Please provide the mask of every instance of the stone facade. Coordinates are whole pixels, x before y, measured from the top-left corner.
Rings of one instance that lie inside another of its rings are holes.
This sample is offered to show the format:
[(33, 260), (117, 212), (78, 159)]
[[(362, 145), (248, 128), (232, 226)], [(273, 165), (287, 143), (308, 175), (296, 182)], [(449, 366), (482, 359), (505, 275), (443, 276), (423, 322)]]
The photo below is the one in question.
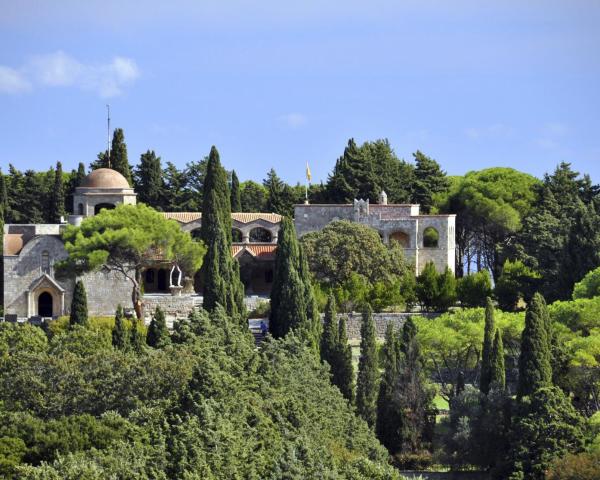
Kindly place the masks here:
[[(388, 204), (384, 191), (379, 203), (370, 205), (368, 200), (355, 200), (353, 204), (338, 205), (334, 204), (309, 204), (295, 205), (295, 226), (297, 234), (301, 236), (307, 233), (321, 230), (332, 221), (345, 220), (360, 223), (378, 231), (385, 244), (394, 239), (403, 246), (406, 257), (412, 261), (416, 272), (420, 273), (427, 262), (432, 261), (440, 273), (447, 267), (455, 271), (455, 215), (420, 215), (419, 205), (405, 204)], [(432, 237), (437, 237), (436, 242), (432, 241)]]

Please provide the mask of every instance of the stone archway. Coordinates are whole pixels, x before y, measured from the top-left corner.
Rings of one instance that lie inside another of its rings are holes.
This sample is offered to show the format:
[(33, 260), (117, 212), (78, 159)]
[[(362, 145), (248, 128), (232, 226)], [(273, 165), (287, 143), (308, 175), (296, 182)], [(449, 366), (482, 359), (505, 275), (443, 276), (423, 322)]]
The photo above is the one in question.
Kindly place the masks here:
[(43, 317), (52, 317), (54, 310), (54, 300), (52, 295), (47, 291), (45, 291), (40, 293), (37, 299), (37, 315)]
[(391, 234), (390, 233), (389, 239), (397, 242), (404, 248), (409, 248), (410, 246), (410, 237), (406, 232), (402, 231), (396, 231)]

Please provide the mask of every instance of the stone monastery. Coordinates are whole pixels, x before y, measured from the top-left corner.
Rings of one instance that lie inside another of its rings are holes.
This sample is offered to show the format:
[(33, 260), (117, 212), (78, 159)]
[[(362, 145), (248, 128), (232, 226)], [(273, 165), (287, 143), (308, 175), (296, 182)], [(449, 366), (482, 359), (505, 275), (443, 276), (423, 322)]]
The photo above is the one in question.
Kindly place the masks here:
[[(5, 319), (13, 321), (31, 320), (36, 321), (68, 314), (76, 278), (55, 278), (53, 265), (67, 256), (60, 234), (67, 222), (59, 224), (8, 224), (4, 226), (4, 295)], [(307, 204), (295, 206), (295, 224), (298, 236), (321, 229), (330, 222), (341, 219), (362, 223), (376, 229), (386, 244), (391, 239), (398, 241), (404, 247), (407, 258), (411, 258), (418, 273), (428, 261), (433, 261), (439, 271), (449, 267), (454, 271), (455, 259), (455, 215), (419, 215), (419, 205), (388, 205), (386, 194), (382, 192), (379, 203), (370, 205), (368, 201), (357, 200), (347, 205), (315, 205)], [(233, 242), (232, 255), (239, 261), (241, 277), (249, 300), (268, 296), (271, 289), (276, 246), (281, 216), (273, 213), (232, 213)], [(113, 208), (120, 204), (136, 204), (136, 194), (122, 175), (114, 170), (103, 168), (92, 171), (76, 190), (73, 201), (75, 214), (68, 217), (68, 224), (78, 225), (87, 217), (97, 214), (102, 208)], [(172, 319), (202, 304), (202, 286), (198, 275), (179, 286), (170, 265), (163, 265), (158, 261), (154, 268), (146, 269), (144, 277), (144, 311), (150, 312), (159, 304)], [(86, 287), (89, 315), (113, 315), (118, 305), (128, 307), (131, 302), (131, 284), (118, 273), (98, 271), (80, 277)], [(178, 222), (183, 230), (190, 232), (193, 237), (199, 234), (202, 216), (200, 212), (164, 212), (165, 216)]]

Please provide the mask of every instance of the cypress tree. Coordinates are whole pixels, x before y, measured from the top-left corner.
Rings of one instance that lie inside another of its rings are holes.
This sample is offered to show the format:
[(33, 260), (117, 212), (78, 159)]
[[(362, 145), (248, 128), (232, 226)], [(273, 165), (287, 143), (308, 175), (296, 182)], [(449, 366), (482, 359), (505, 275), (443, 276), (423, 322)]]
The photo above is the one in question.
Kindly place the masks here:
[(544, 299), (540, 294), (536, 292), (528, 305), (525, 318), (525, 327), (522, 334), (521, 343), (521, 351), (519, 359), (519, 374), (517, 392), (517, 398), (521, 398), (530, 394), (543, 387), (551, 386), (552, 372), (550, 362), (550, 348), (547, 333), (547, 329), (545, 317), (547, 308)]
[(489, 388), (504, 391), (506, 382), (505, 375), (504, 353), (501, 333), (499, 329), (496, 329), (490, 361), (490, 369)]
[(341, 317), (338, 326), (338, 354), (337, 367), (334, 376), (334, 384), (337, 385), (344, 397), (351, 403), (354, 401), (354, 388), (353, 384), (354, 380), (354, 373), (352, 361), (352, 349), (348, 342), (348, 340), (345, 317)]
[(127, 180), (130, 185), (132, 185), (132, 178), (131, 167), (128, 161), (127, 147), (125, 142), (124, 133), (120, 127), (114, 130), (111, 146), (110, 157), (111, 168), (122, 174)]
[(75, 286), (72, 299), (70, 313), (70, 326), (72, 327), (76, 325), (87, 326), (88, 321), (87, 297), (83, 281), (78, 280)]
[(417, 278), (416, 283), (416, 291), (418, 300), (423, 308), (430, 311), (436, 308), (439, 295), (439, 276), (433, 262), (427, 262), (421, 273)]
[(456, 303), (457, 295), (456, 288), (457, 284), (454, 272), (448, 267), (446, 267), (445, 272), (438, 277), (438, 294), (435, 303), (438, 311), (446, 311)]
[(55, 173), (54, 186), (51, 194), (50, 215), (50, 221), (53, 223), (59, 223), (61, 218), (65, 216), (65, 190), (63, 182), (62, 162), (57, 162)]
[(378, 438), (392, 455), (401, 449), (401, 433), (402, 419), (401, 410), (397, 401), (396, 394), (399, 370), (399, 360), (398, 356), (401, 355), (398, 336), (394, 329), (393, 325), (389, 323), (386, 328), (385, 341), (383, 348), (383, 374), (381, 379), (377, 401), (376, 433)]
[(275, 260), (273, 284), (271, 294), (270, 329), (275, 338), (280, 338), (284, 336), (293, 328), (299, 326), (305, 327), (307, 323), (307, 306), (305, 296), (305, 288), (298, 272), (300, 261), (300, 251), (293, 223), (288, 217), (284, 217), (281, 221)]
[(161, 158), (157, 157), (154, 151), (149, 150), (141, 155), (139, 166), (135, 169), (134, 180), (136, 192), (138, 193), (138, 201), (146, 204), (160, 211), (163, 207), (164, 188), (163, 171), (161, 165)]
[(122, 306), (118, 305), (115, 316), (115, 323), (114, 327), (112, 331), (112, 343), (113, 347), (119, 350), (126, 350), (129, 344), (129, 337), (124, 324), (124, 314)]
[(3, 222), (8, 216), (8, 197), (6, 184), (4, 175), (0, 168), (0, 218)]
[(146, 342), (148, 346), (155, 348), (160, 348), (170, 343), (170, 339), (164, 312), (157, 305), (155, 312), (152, 317), (146, 336)]
[(357, 412), (371, 427), (374, 427), (376, 422), (378, 386), (378, 369), (375, 328), (372, 316), (372, 308), (367, 304), (362, 316), (360, 354), (357, 384), (356, 404)]
[(312, 283), (312, 278), (304, 250), (302, 245), (298, 243), (299, 257), (299, 276), (304, 288), (304, 293), (306, 309), (306, 324), (303, 328), (307, 339), (312, 349), (318, 354), (323, 327), (316, 300)]
[(83, 162), (79, 162), (77, 172), (75, 178), (75, 187), (79, 187), (87, 175), (84, 163)]
[(134, 352), (138, 353), (142, 353), (145, 341), (142, 329), (141, 321), (136, 318), (132, 318), (132, 328), (130, 334), (130, 344)]
[(339, 341), (338, 334), (338, 325), (336, 313), (335, 298), (334, 300), (333, 294), (330, 294), (325, 308), (323, 326), (323, 334), (321, 338), (321, 344), (320, 353), (322, 361), (326, 362), (330, 365), (333, 376), (337, 366), (338, 343)]
[(483, 343), (480, 382), (480, 391), (485, 394), (489, 393), (492, 370), (492, 363), (491, 358), (494, 340), (495, 329), (494, 314), (494, 309), (492, 301), (488, 296), (486, 300), (485, 315), (484, 338)]
[(204, 298), (203, 305), (206, 310), (213, 311), (219, 303), (230, 316), (236, 316), (241, 323), (245, 311), (243, 302), (244, 288), (239, 276), (239, 267), (236, 260), (232, 258), (231, 251), (232, 238), (231, 233), (231, 211), (226, 172), (221, 165), (217, 149), (213, 145), (208, 158), (206, 175), (204, 183), (203, 208), (203, 219), (201, 229), (201, 237), (207, 247), (207, 251), (202, 271), (204, 279)]
[(241, 194), (239, 181), (235, 171), (233, 169), (231, 179), (231, 212), (242, 212), (241, 199)]

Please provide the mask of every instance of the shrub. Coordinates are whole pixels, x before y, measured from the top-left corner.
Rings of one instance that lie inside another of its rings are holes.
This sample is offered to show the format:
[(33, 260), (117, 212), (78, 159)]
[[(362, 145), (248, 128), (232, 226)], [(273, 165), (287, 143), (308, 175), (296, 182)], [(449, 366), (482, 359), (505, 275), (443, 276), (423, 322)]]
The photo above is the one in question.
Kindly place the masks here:
[(581, 281), (575, 284), (572, 296), (574, 300), (584, 298), (592, 298), (600, 295), (600, 267), (589, 272), (585, 275)]
[(517, 308), (520, 300), (528, 301), (535, 291), (540, 278), (539, 274), (528, 267), (518, 260), (513, 262), (507, 259), (503, 266), (502, 272), (495, 286), (494, 292), (501, 309), (514, 312)]
[(485, 306), (486, 298), (491, 295), (492, 289), (490, 276), (488, 270), (481, 270), (481, 271), (465, 276), (459, 279), (457, 285), (457, 294), (462, 306), (465, 307), (480, 307)]
[(559, 459), (555, 460), (546, 472), (546, 480), (595, 480), (600, 478), (600, 452), (593, 452), (591, 453), (569, 454)]

